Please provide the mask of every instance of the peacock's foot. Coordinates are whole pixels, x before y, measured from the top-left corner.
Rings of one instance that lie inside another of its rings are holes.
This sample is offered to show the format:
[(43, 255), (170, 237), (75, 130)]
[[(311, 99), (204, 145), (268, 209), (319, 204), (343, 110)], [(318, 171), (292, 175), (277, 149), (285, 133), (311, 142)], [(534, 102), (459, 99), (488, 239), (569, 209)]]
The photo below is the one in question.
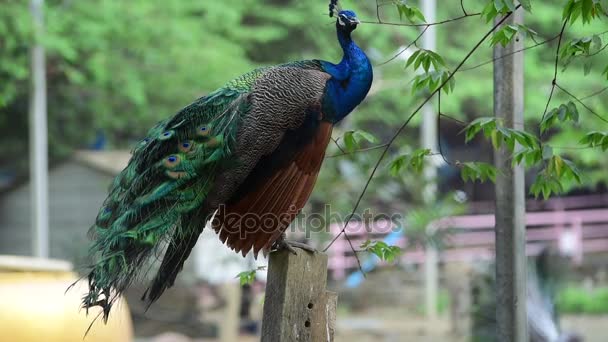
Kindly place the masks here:
[(297, 256), (297, 252), (295, 248), (301, 249), (311, 253), (316, 253), (317, 251), (316, 249), (304, 243), (295, 241), (286, 240), (284, 232), (279, 238), (273, 245), (272, 250), (287, 250)]

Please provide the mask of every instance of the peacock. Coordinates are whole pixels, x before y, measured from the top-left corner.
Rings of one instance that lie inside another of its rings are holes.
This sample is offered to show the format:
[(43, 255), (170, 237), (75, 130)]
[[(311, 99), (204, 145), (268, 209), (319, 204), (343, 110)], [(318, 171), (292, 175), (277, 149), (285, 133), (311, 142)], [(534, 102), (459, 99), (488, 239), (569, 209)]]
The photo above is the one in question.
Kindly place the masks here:
[(90, 231), (92, 242), (90, 253), (94, 261), (88, 274), (89, 290), (81, 302), (85, 309), (100, 305), (105, 322), (119, 295), (146, 270), (146, 260), (162, 253), (160, 267), (142, 297), (150, 306), (167, 288), (171, 287), (205, 226), (211, 226), (225, 245), (238, 253), (266, 253), (275, 248), (293, 249), (294, 243), (285, 240), (284, 232), (305, 204), (313, 189), (334, 125), (347, 116), (366, 96), (372, 84), (373, 74), (370, 60), (350, 36), (360, 22), (354, 11), (341, 9), (337, 0), (330, 0), (328, 16), (336, 18), (337, 39), (343, 51), (343, 59), (337, 64), (321, 60), (305, 60), (256, 69), (230, 81), (220, 88), (196, 100), (179, 111), (174, 116), (156, 124), (134, 148), (128, 165), (115, 179)]

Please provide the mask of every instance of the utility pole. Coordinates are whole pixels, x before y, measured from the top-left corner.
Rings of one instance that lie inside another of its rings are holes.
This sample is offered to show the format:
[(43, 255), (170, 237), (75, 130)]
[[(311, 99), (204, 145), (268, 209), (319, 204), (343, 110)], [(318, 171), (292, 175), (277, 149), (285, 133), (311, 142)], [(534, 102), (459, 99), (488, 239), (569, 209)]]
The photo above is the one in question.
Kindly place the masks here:
[[(437, 318), (438, 276), (438, 252), (435, 246), (427, 244), (425, 248), (425, 299), (426, 315), (429, 320), (433, 320)], [(423, 148), (429, 149), (434, 152), (438, 150), (437, 145), (437, 135), (438, 135), (436, 122), (437, 118), (437, 114), (432, 104), (428, 103), (423, 108), (423, 118), (421, 130), (421, 141)], [(423, 191), (423, 199), (426, 205), (432, 205), (436, 199), (437, 186), (436, 185), (436, 177), (437, 173), (435, 160), (431, 158), (431, 162), (425, 165), (424, 170), (425, 187)], [(436, 26), (429, 26), (422, 38), (422, 45), (423, 49), (436, 51)], [(436, 0), (422, 0), (422, 10), (427, 22), (436, 22)], [(428, 233), (432, 227), (427, 227)]]
[[(496, 247), (496, 305), (497, 330), (498, 342), (523, 342), (528, 340), (526, 301), (525, 201), (524, 176), (523, 166), (511, 167), (511, 154), (504, 145), (495, 154), (495, 165), (499, 171), (495, 181), (496, 197), (495, 215), (496, 219), (495, 235)], [(523, 39), (516, 39), (504, 48), (498, 43), (494, 49), (494, 113), (497, 120), (506, 127), (523, 130), (524, 94), (523, 63), (523, 52), (513, 53), (523, 47)], [(505, 21), (503, 25), (523, 24), (523, 12), (520, 8), (510, 18)]]
[(47, 118), (46, 82), (45, 65), (45, 51), (40, 41), (44, 33), (43, 0), (31, 0), (30, 7), (34, 30), (34, 41), (31, 50), (31, 87), (29, 117), (30, 171), (32, 220), (32, 251), (34, 256), (44, 258), (49, 257), (48, 214), (48, 163)]

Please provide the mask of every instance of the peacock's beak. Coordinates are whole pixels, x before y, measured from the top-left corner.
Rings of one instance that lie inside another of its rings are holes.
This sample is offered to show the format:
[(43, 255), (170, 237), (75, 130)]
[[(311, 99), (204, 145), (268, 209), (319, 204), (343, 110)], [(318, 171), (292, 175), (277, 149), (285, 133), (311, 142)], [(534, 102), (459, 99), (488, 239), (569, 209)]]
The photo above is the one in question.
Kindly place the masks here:
[(358, 25), (362, 22), (357, 18), (352, 18), (351, 21), (352, 24)]

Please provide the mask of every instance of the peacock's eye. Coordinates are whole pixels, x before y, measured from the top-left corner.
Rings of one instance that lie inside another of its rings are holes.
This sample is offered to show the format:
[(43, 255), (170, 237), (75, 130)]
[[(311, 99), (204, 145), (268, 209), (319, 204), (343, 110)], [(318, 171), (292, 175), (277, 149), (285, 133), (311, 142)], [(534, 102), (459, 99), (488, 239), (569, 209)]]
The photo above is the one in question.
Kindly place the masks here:
[(198, 128), (197, 135), (203, 137), (209, 135), (210, 131), (210, 128), (207, 126), (202, 126)]
[(165, 167), (172, 169), (178, 165), (179, 165), (180, 161), (180, 160), (179, 156), (175, 155), (171, 155), (166, 158), (164, 163)]
[(193, 145), (191, 141), (187, 140), (188, 141), (183, 141), (179, 143), (178, 148), (180, 152), (184, 152), (185, 153), (190, 152), (190, 151), (193, 147)]

